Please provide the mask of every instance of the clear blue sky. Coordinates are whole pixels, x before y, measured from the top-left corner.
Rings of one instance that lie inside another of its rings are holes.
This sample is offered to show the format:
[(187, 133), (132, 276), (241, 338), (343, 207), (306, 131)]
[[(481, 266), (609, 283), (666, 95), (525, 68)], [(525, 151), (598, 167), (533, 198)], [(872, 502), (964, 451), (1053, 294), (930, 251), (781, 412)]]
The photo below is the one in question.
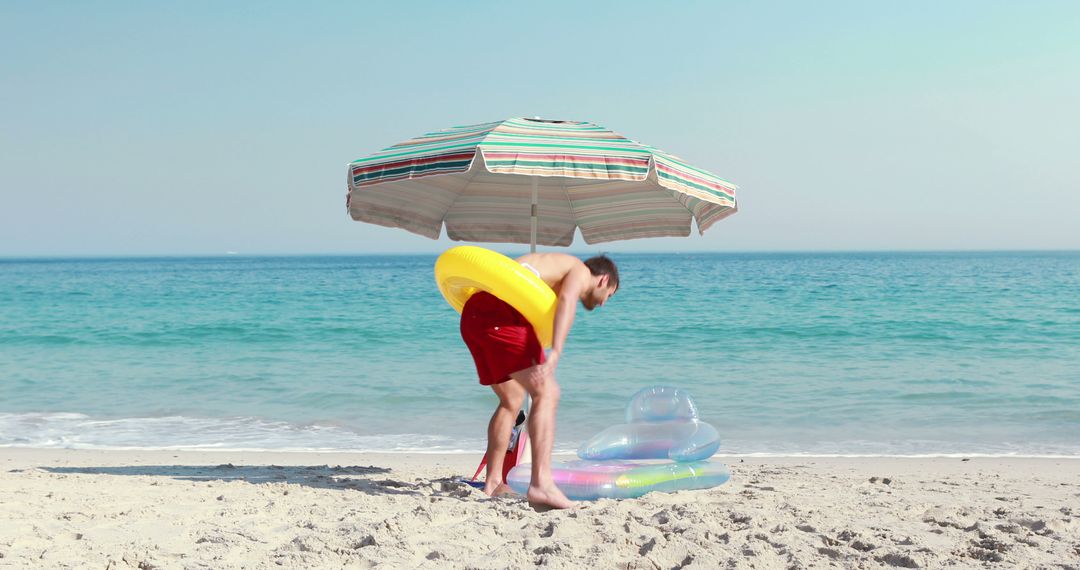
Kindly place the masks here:
[(578, 238), (576, 251), (689, 251), (984, 249), (1080, 249), (1080, 3), (1076, 2), (494, 2), (80, 2), (8, 1), (0, 4), (0, 256), (204, 254), (437, 252), (449, 243), (351, 221), (344, 210), (345, 166), (349, 161), (429, 130), (519, 116), (591, 121), (677, 154), (740, 185), (740, 213), (700, 236), (588, 246)]

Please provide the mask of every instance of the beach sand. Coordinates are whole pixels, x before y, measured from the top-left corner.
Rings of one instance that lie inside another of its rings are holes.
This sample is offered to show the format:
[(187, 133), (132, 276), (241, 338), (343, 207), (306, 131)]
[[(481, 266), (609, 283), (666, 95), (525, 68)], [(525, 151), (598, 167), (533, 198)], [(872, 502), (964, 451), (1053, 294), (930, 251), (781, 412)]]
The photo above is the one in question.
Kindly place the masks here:
[(464, 455), (47, 450), (0, 449), (0, 567), (65, 568), (518, 568), (540, 566), (559, 568), (840, 568), (924, 567), (1080, 568), (1080, 459), (938, 458), (713, 458), (730, 464), (733, 480), (712, 490), (649, 495), (638, 500), (582, 502), (569, 511), (536, 513), (519, 496), (491, 499), (455, 478), (472, 473), (479, 457)]

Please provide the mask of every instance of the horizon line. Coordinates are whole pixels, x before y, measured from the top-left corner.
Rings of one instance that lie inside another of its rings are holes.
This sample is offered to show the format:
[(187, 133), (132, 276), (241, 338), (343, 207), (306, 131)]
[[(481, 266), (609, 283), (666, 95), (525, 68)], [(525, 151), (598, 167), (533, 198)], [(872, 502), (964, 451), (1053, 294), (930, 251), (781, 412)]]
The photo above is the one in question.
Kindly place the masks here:
[[(370, 257), (393, 256), (437, 256), (442, 252), (422, 251), (359, 252), (266, 252), (246, 253), (228, 251), (219, 253), (121, 253), (0, 255), (0, 261), (33, 261), (151, 259), (283, 258), (302, 257)], [(1024, 248), (1019, 249), (810, 249), (740, 250), (647, 250), (607, 252), (601, 251), (605, 255), (685, 255), (690, 254), (737, 255), (844, 254), (950, 254), (965, 253), (969, 254), (1010, 253), (1080, 253), (1080, 248)], [(574, 255), (598, 255), (596, 250), (586, 251), (566, 249), (558, 252)], [(512, 244), (523, 246), (527, 244)]]

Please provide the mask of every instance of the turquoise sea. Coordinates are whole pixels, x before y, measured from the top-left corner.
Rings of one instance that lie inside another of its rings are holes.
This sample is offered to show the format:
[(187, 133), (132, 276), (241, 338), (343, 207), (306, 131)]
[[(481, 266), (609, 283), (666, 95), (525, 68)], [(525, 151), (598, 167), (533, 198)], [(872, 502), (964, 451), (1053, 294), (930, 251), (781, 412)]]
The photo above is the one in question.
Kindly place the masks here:
[[(905, 455), (1080, 455), (1080, 253), (616, 254), (623, 286), (607, 305), (591, 313), (580, 310), (558, 372), (563, 391), (556, 447), (568, 451), (597, 431), (622, 420), (625, 401), (641, 387), (661, 384), (681, 387), (695, 396), (703, 417), (722, 432), (722, 454)], [(386, 256), (0, 260), (0, 447), (285, 449), (480, 453), (494, 395), (477, 383), (471, 359), (459, 336), (457, 316), (437, 292), (432, 275), (435, 255)]]

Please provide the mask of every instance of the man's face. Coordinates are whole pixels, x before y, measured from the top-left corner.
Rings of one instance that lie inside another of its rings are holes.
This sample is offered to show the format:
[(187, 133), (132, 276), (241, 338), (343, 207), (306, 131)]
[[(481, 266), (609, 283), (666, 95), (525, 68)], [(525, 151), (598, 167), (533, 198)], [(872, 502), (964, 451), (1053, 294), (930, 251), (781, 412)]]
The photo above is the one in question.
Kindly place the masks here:
[(605, 282), (596, 286), (590, 292), (582, 301), (583, 306), (590, 311), (594, 310), (597, 306), (603, 306), (606, 302), (616, 291), (616, 287), (608, 286)]

